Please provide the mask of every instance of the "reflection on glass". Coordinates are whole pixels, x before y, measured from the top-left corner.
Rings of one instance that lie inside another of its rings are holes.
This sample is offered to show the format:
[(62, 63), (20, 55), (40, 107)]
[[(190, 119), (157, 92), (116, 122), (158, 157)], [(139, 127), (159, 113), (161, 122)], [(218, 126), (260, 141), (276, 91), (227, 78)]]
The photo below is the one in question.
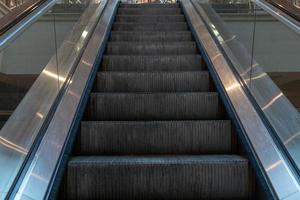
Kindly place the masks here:
[(245, 53), (250, 51), (251, 53), (252, 49), (254, 26), (255, 12), (252, 0), (212, 0), (208, 1), (204, 0), (198, 0), (205, 13), (210, 21), (209, 25), (211, 31), (220, 44), (222, 48), (230, 58), (231, 61), (245, 81), (250, 80), (250, 76), (252, 61), (250, 54)]
[[(256, 30), (253, 37), (254, 41), (253, 45), (254, 47), (252, 52), (253, 60), (259, 67), (252, 69), (250, 91), (268, 120), (275, 132), (275, 136), (287, 153), (296, 169), (300, 172), (300, 139), (299, 135), (300, 129), (300, 116), (299, 112), (300, 106), (300, 59), (299, 55), (300, 49), (300, 35), (288, 26), (287, 21), (280, 21), (268, 13), (263, 10), (256, 14)], [(269, 76), (260, 76), (266, 74)], [(262, 78), (257, 79), (259, 76)]]
[(290, 29), (284, 24), (273, 17), (269, 14), (263, 11), (262, 11), (256, 15), (256, 26), (254, 47), (253, 56), (255, 60), (263, 69), (280, 89), (283, 93), (293, 104), (296, 108), (300, 109), (300, 58), (299, 54), (300, 50), (300, 35)]
[[(59, 86), (62, 87), (67, 77), (67, 75), (70, 71), (70, 66), (74, 61), (80, 51), (82, 51), (82, 46), (89, 32), (88, 33), (85, 29), (89, 21), (84, 21), (84, 23), (75, 25), (76, 23), (82, 16), (83, 12), (89, 10), (84, 17), (90, 18), (94, 14), (96, 9), (99, 4), (92, 1), (89, 2), (85, 1), (61, 1), (53, 7), (52, 12), (55, 18), (56, 34), (57, 50), (58, 58), (57, 58), (59, 82)], [(71, 33), (72, 37), (69, 37)]]
[[(282, 148), (296, 168), (300, 173), (300, 116), (299, 112), (300, 108), (300, 36), (297, 32), (291, 29), (287, 19), (280, 21), (267, 12), (272, 12), (273, 16), (278, 16), (279, 12), (273, 6), (267, 11), (246, 0), (198, 0), (203, 10), (209, 21), (207, 24), (211, 32), (215, 37), (224, 53), (233, 67), (240, 75), (248, 87), (250, 93), (274, 131), (273, 137), (277, 139)], [(274, 169), (281, 163), (274, 163), (269, 169)], [(229, 91), (234, 90), (234, 85), (226, 89)]]
[[(85, 16), (86, 18), (90, 17), (94, 14), (98, 4), (91, 1), (91, 5), (85, 1), (59, 1), (56, 5), (55, 5), (46, 13), (42, 16), (23, 33), (4, 49), (0, 53), (0, 126), (1, 128), (18, 105), (41, 72), (47, 76), (57, 80), (58, 89), (64, 84), (67, 75), (70, 70), (70, 59), (74, 59), (76, 56), (73, 51), (81, 52), (83, 43), (87, 38), (88, 32), (84, 29), (89, 21), (87, 20), (82, 24), (75, 26), (83, 13), (88, 8), (90, 9), (89, 16)], [(50, 70), (43, 70), (51, 58), (56, 59), (55, 66)], [(72, 37), (68, 36), (73, 32)], [(83, 41), (78, 43), (79, 39)], [(64, 45), (61, 44), (66, 41)], [(75, 44), (77, 45), (75, 50)]]
[(27, 1), (28, 0), (0, 0), (0, 18), (14, 11), (14, 9), (15, 9), (21, 6), (21, 5)]
[(2, 0), (0, 2), (0, 18), (1, 18), (6, 15), (12, 11), (10, 7), (8, 6), (10, 5), (8, 5)]
[(277, 161), (269, 166), (270, 167), (267, 167), (266, 171), (270, 171), (275, 169), (276, 168), (280, 165), (282, 164), (282, 160), (279, 160)]
[(1, 124), (2, 126), (23, 98), (31, 86), (47, 64), (52, 56), (55, 54), (55, 47), (54, 24), (52, 12), (47, 12), (36, 22), (4, 49), (0, 53), (0, 116)]
[(12, 150), (13, 151), (20, 153), (24, 155), (27, 155), (28, 152), (29, 151), (21, 146), (17, 145), (14, 143), (0, 136), (0, 144), (3, 145), (8, 148)]
[(11, 9), (11, 10), (16, 8), (20, 6), (27, 1), (25, 0), (0, 0), (0, 2), (6, 6), (7, 8)]
[[(0, 53), (0, 112), (1, 128), (12, 114), (43, 70), (51, 58), (55, 57), (55, 37), (53, 16), (50, 11), (44, 14), (21, 34), (17, 35), (17, 37), (3, 48)], [(27, 136), (27, 142), (18, 142), (19, 138), (26, 137), (26, 131), (29, 130), (32, 126), (29, 122), (26, 127), (19, 127), (19, 129), (23, 130), (22, 134), (18, 134), (17, 131), (5, 131), (1, 130), (0, 147), (0, 194), (7, 192), (26, 156), (27, 156), (29, 149), (26, 144), (28, 144), (32, 138)], [(35, 119), (43, 120), (43, 114), (34, 112), (35, 113), (27, 113), (26, 118), (31, 121)], [(15, 127), (19, 120), (24, 121), (20, 115), (11, 122), (11, 127)], [(40, 98), (31, 99), (31, 104), (39, 105)], [(52, 68), (54, 73), (57, 73), (57, 66), (50, 67)], [(58, 90), (58, 84), (53, 86)], [(26, 109), (27, 109), (33, 105), (28, 105)], [(45, 85), (40, 87), (47, 87)]]

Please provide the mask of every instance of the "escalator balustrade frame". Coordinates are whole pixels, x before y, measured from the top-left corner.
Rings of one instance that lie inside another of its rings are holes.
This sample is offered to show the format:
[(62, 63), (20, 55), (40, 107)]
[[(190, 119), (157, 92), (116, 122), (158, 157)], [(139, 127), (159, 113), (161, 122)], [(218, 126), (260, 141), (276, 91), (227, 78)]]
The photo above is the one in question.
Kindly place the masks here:
[[(63, 170), (63, 166), (67, 159), (71, 149), (69, 145), (74, 139), (75, 132), (87, 101), (87, 97), (91, 90), (91, 81), (96, 76), (97, 68), (102, 57), (104, 49), (119, 2), (118, 0), (110, 0), (108, 4), (82, 57), (71, 81), (72, 81), (61, 102), (38, 149), (35, 160), (30, 166), (18, 190), (17, 197), (27, 196), (33, 199), (41, 199), (50, 197)], [(194, 34), (202, 53), (206, 57), (206, 61), (211, 64), (209, 70), (223, 95), (224, 99), (232, 110), (228, 110), (236, 120), (238, 127), (242, 130), (243, 136), (248, 146), (251, 147), (251, 153), (255, 159), (254, 161), (262, 172), (263, 178), (268, 185), (274, 197), (283, 198), (300, 197), (300, 187), (298, 181), (281, 152), (270, 136), (269, 132), (245, 93), (241, 84), (238, 80), (207, 29), (201, 18), (197, 12), (197, 6), (190, 0), (185, 1), (180, 1)], [(38, 184), (39, 191), (32, 193)], [(36, 179), (37, 176), (42, 179)]]
[[(208, 68), (219, 90), (222, 94), (223, 101), (228, 112), (234, 120), (233, 121), (240, 130), (240, 137), (250, 152), (249, 153), (250, 158), (252, 158), (252, 163), (257, 169), (261, 179), (266, 185), (266, 189), (269, 195), (275, 199), (300, 199), (300, 187), (299, 180), (294, 170), (285, 156), (272, 137), (270, 132), (246, 93), (243, 85), (239, 80), (238, 76), (227, 61), (225, 57), (207, 28), (199, 12), (204, 12), (196, 0), (191, 0), (187, 1), (181, 1), (185, 11), (188, 15), (188, 19), (192, 26), (195, 36), (198, 40), (198, 44), (202, 46), (203, 54), (209, 64)], [(280, 181), (277, 180), (280, 176)]]

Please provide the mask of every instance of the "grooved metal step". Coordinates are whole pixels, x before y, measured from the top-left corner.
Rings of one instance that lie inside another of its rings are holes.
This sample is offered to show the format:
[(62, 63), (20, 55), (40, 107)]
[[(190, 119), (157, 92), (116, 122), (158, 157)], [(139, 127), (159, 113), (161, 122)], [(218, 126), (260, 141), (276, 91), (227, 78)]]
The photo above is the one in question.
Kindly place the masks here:
[(179, 8), (119, 8), (117, 13), (120, 15), (172, 15), (170, 14), (175, 15), (181, 14), (181, 9)]
[(247, 199), (251, 190), (250, 174), (248, 164), (248, 160), (239, 156), (223, 155), (209, 156), (160, 156), (156, 157), (120, 156), (97, 156), (75, 157), (70, 160), (68, 164), (67, 175), (67, 192), (70, 199)]
[(106, 53), (109, 54), (130, 55), (128, 54), (143, 55), (157, 55), (166, 54), (170, 55), (183, 54), (195, 54), (199, 51), (197, 51), (196, 43), (194, 42), (108, 42)]
[(77, 136), (73, 157), (69, 160), (63, 184), (62, 199), (176, 199), (255, 199), (255, 177), (249, 166), (248, 160), (240, 156), (231, 154), (237, 153), (237, 138), (233, 133), (230, 120), (226, 120), (224, 110), (218, 94), (212, 91), (209, 74), (206, 67), (180, 8), (180, 4), (127, 4), (121, 3), (116, 18), (99, 71), (88, 102), (84, 119), (81, 123), (81, 129)]
[(179, 8), (180, 5), (177, 3), (162, 4), (158, 3), (137, 4), (131, 4), (121, 3), (120, 6), (120, 8)]
[(188, 30), (188, 27), (186, 22), (167, 23), (154, 22), (142, 23), (127, 23), (122, 22), (118, 23), (114, 23), (113, 28), (114, 31), (183, 31)]
[(182, 41), (180, 42), (186, 41), (190, 41), (192, 40), (192, 36), (191, 32), (187, 31), (171, 31), (173, 32), (165, 31), (166, 32), (160, 31), (147, 31), (141, 32), (143, 31), (138, 32), (128, 31), (112, 31), (111, 34), (110, 41), (135, 41), (133, 42), (141, 41), (145, 41), (149, 42), (154, 41), (159, 41), (163, 42), (172, 41)]
[(209, 87), (209, 75), (207, 71), (201, 72), (139, 72), (101, 72), (97, 74), (97, 86), (96, 88), (97, 92), (208, 92), (210, 88)]
[(131, 23), (129, 22), (142, 23), (149, 23), (149, 22), (153, 23), (157, 22), (158, 23), (166, 23), (181, 22), (185, 22), (185, 18), (184, 15), (117, 15), (116, 18), (116, 22), (124, 22)]
[(210, 93), (91, 93), (89, 104), (87, 108), (89, 115), (89, 120), (176, 120), (209, 119), (219, 119), (220, 115), (218, 94), (212, 92)]
[(206, 69), (206, 68), (200, 55), (156, 55), (152, 56), (146, 55), (138, 55), (140, 56), (132, 55), (106, 55), (103, 57), (101, 70), (106, 71), (177, 71), (202, 70)]
[(231, 122), (218, 120), (212, 121), (198, 121), (193, 121), (85, 121), (81, 123), (81, 131), (78, 137), (77, 146), (77, 154), (84, 155), (124, 155), (135, 154), (139, 155), (144, 154), (225, 154), (230, 154), (232, 150)]

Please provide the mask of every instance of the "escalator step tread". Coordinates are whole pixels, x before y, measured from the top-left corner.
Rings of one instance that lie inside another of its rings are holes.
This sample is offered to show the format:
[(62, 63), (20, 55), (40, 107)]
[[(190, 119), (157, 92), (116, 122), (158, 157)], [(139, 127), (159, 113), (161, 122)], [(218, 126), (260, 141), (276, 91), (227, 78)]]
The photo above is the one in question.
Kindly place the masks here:
[(149, 42), (154, 41), (159, 41), (163, 42), (170, 41), (192, 41), (192, 35), (190, 31), (171, 31), (173, 32), (165, 31), (141, 31), (137, 32), (131, 31), (112, 31), (111, 34), (110, 41), (145, 41)]
[(117, 31), (171, 31), (183, 31), (188, 30), (188, 26), (186, 22), (167, 23), (163, 23), (155, 21), (151, 22), (144, 23), (146, 22), (140, 23), (130, 23), (118, 22), (114, 23), (112, 30)]
[(206, 68), (203, 61), (201, 55), (193, 55), (106, 55), (103, 57), (101, 70), (106, 71), (180, 71), (185, 70), (183, 71), (194, 70), (203, 70)]
[(184, 15), (180, 15), (180, 14), (178, 15), (117, 15), (116, 18), (116, 22), (137, 22), (142, 23), (155, 22), (166, 23), (181, 22), (185, 22), (185, 18)]
[(209, 75), (208, 71), (196, 71), (194, 72), (99, 72), (97, 75), (97, 84), (96, 91), (99, 92), (208, 92), (210, 88), (209, 87)]
[(180, 4), (178, 3), (173, 3), (165, 4), (155, 3), (139, 4), (135, 4), (121, 3), (120, 6), (120, 8), (179, 8)]
[(73, 157), (69, 160), (63, 185), (64, 189), (63, 194), (67, 199), (202, 199), (254, 199), (255, 189), (255, 178), (247, 159), (234, 153), (239, 153), (239, 148), (232, 124), (225, 116), (224, 109), (218, 93), (214, 92), (207, 68), (202, 58), (179, 4), (127, 4), (121, 3), (116, 15), (110, 36), (94, 86), (86, 107), (86, 112), (76, 139)]
[(150, 15), (148, 14), (155, 15), (171, 15), (169, 14), (177, 15), (182, 13), (180, 8), (119, 8), (118, 10), (118, 14), (121, 15)]
[(228, 199), (247, 198), (250, 192), (249, 181), (249, 173), (248, 160), (242, 157), (234, 155), (184, 156), (150, 156), (146, 157), (132, 156), (97, 156), (75, 157), (70, 160), (68, 167), (67, 191), (71, 199), (97, 199), (101, 198), (106, 199), (204, 199)]
[(198, 92), (190, 93), (188, 92), (184, 93), (91, 93), (89, 104), (87, 108), (90, 120), (168, 120), (201, 119), (219, 119), (221, 116), (218, 93), (210, 92), (202, 93)]
[(232, 146), (231, 123), (229, 120), (223, 120), (201, 121), (193, 120), (195, 121), (83, 121), (81, 124), (81, 131), (78, 137), (77, 154), (84, 155), (107, 155), (154, 154), (224, 154), (232, 152)]
[(143, 55), (157, 55), (166, 54), (170, 55), (185, 54), (194, 54), (198, 53), (197, 47), (195, 42), (191, 41), (191, 42), (186, 41), (184, 42), (108, 42), (106, 53), (107, 51), (107, 54), (115, 54), (128, 55), (132, 54)]

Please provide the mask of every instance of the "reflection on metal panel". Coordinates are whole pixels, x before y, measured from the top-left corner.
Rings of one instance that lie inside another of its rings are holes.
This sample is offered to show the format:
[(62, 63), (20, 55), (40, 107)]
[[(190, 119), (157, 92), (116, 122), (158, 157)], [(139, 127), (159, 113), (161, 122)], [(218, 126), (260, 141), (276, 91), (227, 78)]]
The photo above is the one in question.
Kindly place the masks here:
[[(300, 115), (295, 106), (299, 109), (300, 105), (299, 85), (300, 79), (299, 67), (300, 59), (299, 54), (300, 34), (300, 26), (292, 23), (281, 10), (275, 9), (256, 0), (257, 5), (263, 7), (255, 10), (253, 17), (241, 22), (237, 20), (226, 21), (223, 17), (218, 15), (207, 3), (199, 4), (203, 18), (213, 34), (220, 44), (223, 51), (234, 68), (240, 75), (252, 96), (260, 108), (264, 118), (268, 121), (274, 131), (272, 135), (279, 143), (282, 149), (290, 159), (296, 169), (300, 172), (300, 138), (299, 134), (300, 130)], [(240, 18), (239, 14), (233, 13), (231, 18)], [(235, 28), (234, 23), (238, 23), (239, 29)], [(226, 38), (232, 38), (235, 36), (233, 40), (226, 40)], [(260, 19), (262, 14), (267, 17)], [(196, 2), (205, 2), (199, 0)], [(243, 29), (247, 30), (246, 34)]]
[(299, 7), (300, 3), (299, 0), (265, 0), (268, 2), (274, 5), (285, 12), (289, 15), (293, 17), (299, 21), (300, 19), (300, 11)]
[(284, 12), (277, 8), (269, 4), (262, 0), (255, 0), (256, 5), (262, 8), (271, 15), (282, 22), (284, 24), (292, 29), (297, 33), (300, 34), (300, 20), (296, 20)]
[(73, 76), (71, 82), (64, 95), (60, 104), (59, 105), (35, 155), (33, 162), (31, 163), (19, 188), (16, 195), (16, 199), (21, 199), (25, 197), (31, 199), (43, 199), (47, 197), (49, 191), (48, 190), (51, 185), (61, 158), (64, 153), (64, 146), (67, 141), (70, 128), (72, 127), (78, 107), (83, 96), (88, 79), (89, 80), (99, 49), (105, 45), (104, 43), (110, 31), (109, 26), (110, 22), (113, 20), (114, 14), (118, 4), (118, 0), (107, 0), (107, 4), (92, 36), (85, 50)]
[[(33, 77), (38, 79), (31, 85), (33, 81), (24, 85), (18, 83), (18, 86), (31, 89), (25, 96), (26, 90), (24, 92), (24, 97), (16, 109), (12, 114), (1, 130), (0, 135), (0, 199), (4, 199), (15, 183), (29, 155), (37, 139), (41, 132), (42, 128), (45, 124), (50, 112), (58, 99), (61, 90), (66, 83), (70, 83), (69, 78), (78, 62), (91, 35), (97, 23), (104, 5), (105, 5), (103, 0), (100, 5), (98, 0), (91, 0), (87, 6), (73, 6), (77, 14), (82, 13), (81, 17), (77, 23), (72, 25), (71, 30), (66, 29), (62, 30), (58, 27), (62, 20), (54, 20), (59, 18), (64, 11), (61, 6), (56, 6), (54, 10), (61, 12), (46, 12), (54, 4), (50, 0), (48, 5), (43, 6), (34, 17), (30, 17), (21, 28), (17, 27), (10, 35), (2, 36), (6, 39), (1, 42), (1, 59), (2, 63), (10, 60), (14, 65), (8, 65), (13, 68), (18, 60), (18, 55), (26, 57), (26, 62), (23, 62), (22, 70), (29, 74), (32, 66), (42, 57), (43, 61), (38, 67), (40, 72)], [(46, 37), (37, 31), (32, 31), (36, 22), (40, 24), (40, 21), (35, 21), (42, 15), (47, 22), (43, 21), (50, 30), (46, 29)], [(5, 73), (1, 73), (0, 78), (0, 82), (12, 83), (22, 75), (15, 70), (11, 70), (14, 74), (8, 79)], [(35, 51), (35, 47), (40, 50), (32, 57), (27, 57), (23, 55), (30, 51)], [(31, 36), (30, 42), (22, 40), (23, 35)], [(22, 76), (24, 80), (32, 79), (32, 75)], [(8, 56), (8, 51), (13, 49), (14, 57)], [(19, 45), (23, 48), (12, 48), (15, 44)], [(38, 180), (44, 180), (38, 175), (34, 177)], [(6, 94), (11, 91), (4, 91)], [(62, 46), (58, 47), (62, 41)], [(8, 113), (2, 111), (1, 114)], [(13, 100), (7, 99), (8, 102)], [(45, 56), (47, 54), (50, 58)], [(3, 89), (1, 88), (0, 94)], [(46, 42), (40, 42), (41, 40)]]
[[(195, 32), (205, 49), (206, 53), (209, 57), (213, 65), (213, 70), (222, 84), (238, 118), (245, 132), (245, 137), (250, 145), (256, 159), (265, 177), (265, 180), (273, 190), (276, 198), (283, 199), (300, 199), (300, 186), (294, 169), (290, 165), (285, 156), (274, 141), (270, 133), (246, 94), (242, 86), (236, 77), (223, 54), (220, 55), (220, 51), (199, 15), (200, 12), (206, 23), (211, 24), (205, 12), (200, 5), (197, 0), (191, 0), (189, 1), (181, 1), (185, 9), (195, 30)], [(273, 97), (270, 104), (273, 104), (283, 97), (279, 95), (276, 99), (276, 97), (279, 93), (275, 97)], [(256, 74), (253, 77), (261, 77), (256, 79), (257, 80), (265, 79), (264, 73)]]

